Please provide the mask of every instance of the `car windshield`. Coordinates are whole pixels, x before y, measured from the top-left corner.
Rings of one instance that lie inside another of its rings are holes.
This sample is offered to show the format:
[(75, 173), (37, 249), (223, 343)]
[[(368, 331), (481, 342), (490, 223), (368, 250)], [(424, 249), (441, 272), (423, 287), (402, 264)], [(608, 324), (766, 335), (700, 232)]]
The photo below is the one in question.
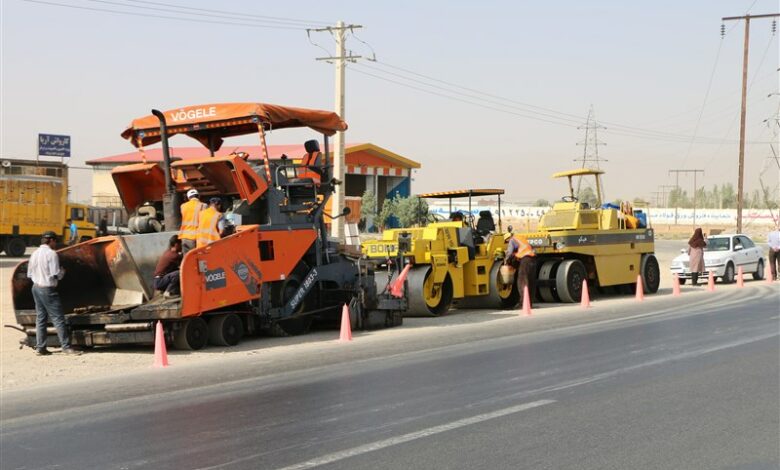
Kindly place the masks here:
[(707, 251), (729, 251), (729, 238), (722, 237), (720, 238), (707, 238), (707, 245), (704, 250)]

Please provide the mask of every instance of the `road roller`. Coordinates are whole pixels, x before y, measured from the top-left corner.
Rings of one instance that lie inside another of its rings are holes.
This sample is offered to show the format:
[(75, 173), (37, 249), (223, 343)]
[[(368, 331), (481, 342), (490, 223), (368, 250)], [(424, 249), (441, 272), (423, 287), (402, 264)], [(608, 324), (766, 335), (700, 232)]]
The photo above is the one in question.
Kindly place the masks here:
[[(407, 281), (408, 308), (403, 316), (440, 316), (446, 314), (455, 304), (460, 308), (487, 308), (498, 309), (511, 308), (517, 304), (519, 296), (514, 283), (504, 284), (499, 273), (506, 246), (500, 215), (500, 199), (504, 189), (467, 189), (454, 191), (420, 194), (419, 198), (434, 199), (449, 199), (451, 208), (453, 199), (467, 198), (469, 210), (465, 212), (451, 212), (449, 220), (433, 222), (424, 227), (392, 229), (384, 231), (381, 239), (365, 241), (360, 245), (364, 257), (381, 265), (397, 256), (409, 265)], [(481, 211), (476, 218), (471, 210), (473, 198), (498, 197), (498, 224), (490, 211)]]
[[(587, 280), (590, 292), (597, 291), (601, 293), (634, 293), (638, 277), (641, 277), (644, 293), (651, 294), (657, 292), (660, 281), (660, 271), (658, 262), (654, 254), (654, 232), (644, 211), (633, 209), (630, 203), (602, 204), (601, 170), (583, 168), (552, 174), (555, 179), (568, 179), (569, 194), (553, 204), (552, 208), (541, 216), (536, 232), (516, 234), (525, 237), (534, 248), (537, 258), (537, 268), (536, 297), (543, 302), (580, 302), (583, 280)], [(575, 196), (573, 179), (594, 178), (597, 201), (593, 208)]]

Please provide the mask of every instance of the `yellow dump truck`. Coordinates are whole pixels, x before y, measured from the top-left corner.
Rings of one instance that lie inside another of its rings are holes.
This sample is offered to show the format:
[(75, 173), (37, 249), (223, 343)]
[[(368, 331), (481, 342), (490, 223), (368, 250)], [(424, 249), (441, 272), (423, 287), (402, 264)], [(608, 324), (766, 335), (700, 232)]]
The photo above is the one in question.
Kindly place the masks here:
[(67, 241), (70, 233), (67, 219), (71, 219), (77, 225), (79, 240), (84, 240), (95, 237), (96, 232), (95, 225), (88, 221), (88, 206), (80, 204), (67, 203), (67, 167), (60, 163), (19, 160), (3, 160), (0, 164), (0, 252), (4, 252), (9, 256), (18, 257), (23, 255), (27, 246), (38, 246), (41, 234), (46, 231), (53, 231), (60, 236), (60, 242)]

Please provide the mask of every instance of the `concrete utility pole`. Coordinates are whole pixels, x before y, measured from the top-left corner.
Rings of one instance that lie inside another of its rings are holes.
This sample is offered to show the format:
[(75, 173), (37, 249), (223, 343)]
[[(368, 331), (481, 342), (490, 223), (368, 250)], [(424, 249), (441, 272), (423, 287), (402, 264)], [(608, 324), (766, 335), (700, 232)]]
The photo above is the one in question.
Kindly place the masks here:
[(721, 21), (745, 20), (745, 26), (743, 56), (741, 108), (739, 155), (738, 176), (737, 211), (737, 233), (742, 233), (742, 215), (743, 203), (744, 181), (744, 157), (746, 128), (747, 84), (750, 23), (751, 19), (772, 18), (780, 17), (780, 13), (774, 14), (750, 15), (731, 17), (724, 17)]
[[(345, 70), (347, 61), (355, 62), (363, 57), (346, 53), (345, 31), (362, 28), (362, 26), (353, 24), (345, 25), (343, 21), (338, 21), (336, 26), (313, 29), (307, 29), (307, 32), (329, 32), (334, 35), (336, 42), (336, 56), (322, 57), (315, 59), (335, 64), (335, 112), (345, 121)], [(333, 176), (341, 183), (336, 185), (332, 196), (331, 215), (336, 217), (331, 222), (331, 236), (340, 240), (344, 239), (344, 218), (340, 216), (345, 204), (345, 146), (344, 131), (336, 132), (333, 155)]]
[[(677, 187), (679, 191), (679, 174), (682, 173), (687, 174), (692, 172), (694, 176), (693, 199), (693, 223), (694, 229), (696, 224), (696, 203), (697, 181), (697, 174), (700, 173), (704, 174), (704, 169), (693, 169), (689, 170), (679, 169), (669, 170), (669, 173), (675, 173), (677, 180)], [(675, 224), (677, 224), (677, 207), (675, 213)]]

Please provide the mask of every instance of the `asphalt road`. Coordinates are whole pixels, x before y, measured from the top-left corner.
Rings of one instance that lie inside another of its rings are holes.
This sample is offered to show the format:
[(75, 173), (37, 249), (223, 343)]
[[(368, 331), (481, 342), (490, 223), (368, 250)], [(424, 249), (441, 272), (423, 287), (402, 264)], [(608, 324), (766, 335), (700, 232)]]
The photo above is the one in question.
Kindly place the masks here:
[(145, 376), (93, 386), (62, 384), (60, 393), (51, 389), (5, 394), (0, 435), (0, 465), (3, 469), (82, 468), (117, 469), (149, 468), (156, 469), (452, 468), (617, 469), (776, 469), (780, 467), (780, 294), (774, 286), (764, 285), (711, 297), (692, 299), (683, 307), (653, 310), (641, 315), (500, 337), (278, 374), (255, 376), (247, 367), (230, 372), (222, 365), (222, 377), (215, 382), (216, 372), (194, 371), (145, 380)]

